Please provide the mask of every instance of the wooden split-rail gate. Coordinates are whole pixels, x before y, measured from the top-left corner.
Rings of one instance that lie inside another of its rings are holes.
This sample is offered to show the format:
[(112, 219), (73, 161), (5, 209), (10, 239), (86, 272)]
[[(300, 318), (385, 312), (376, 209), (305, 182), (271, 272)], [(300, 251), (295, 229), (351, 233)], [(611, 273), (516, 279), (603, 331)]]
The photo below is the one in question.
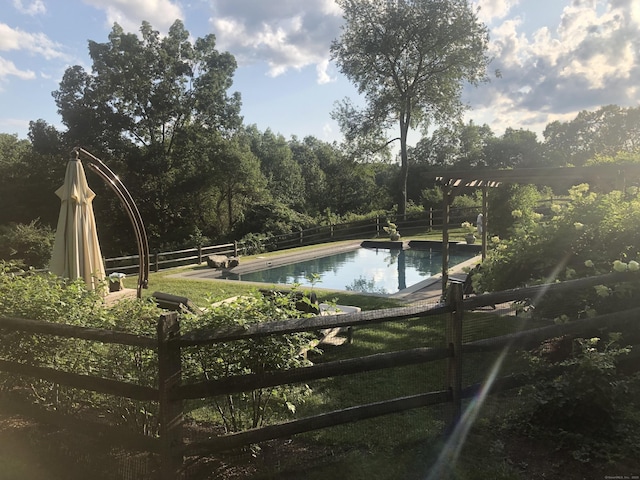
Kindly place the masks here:
[[(167, 480), (180, 478), (185, 457), (211, 454), (273, 439), (286, 438), (301, 433), (432, 405), (447, 403), (453, 405), (452, 426), (460, 419), (463, 399), (476, 395), (487, 384), (462, 385), (463, 360), (466, 353), (535, 347), (546, 339), (563, 335), (597, 332), (602, 326), (621, 328), (638, 317), (640, 308), (558, 325), (552, 325), (463, 344), (462, 330), (465, 312), (479, 307), (540, 298), (542, 294), (574, 291), (598, 285), (637, 280), (637, 275), (616, 273), (602, 276), (468, 297), (464, 298), (461, 284), (451, 283), (446, 302), (434, 305), (413, 306), (256, 324), (232, 330), (181, 332), (177, 312), (167, 312), (158, 319), (156, 338), (98, 329), (50, 323), (18, 318), (0, 318), (0, 331), (17, 331), (125, 345), (156, 350), (158, 360), (158, 383), (156, 388), (7, 361), (0, 359), (0, 371), (33, 377), (76, 388), (143, 401), (159, 402), (159, 436), (153, 437), (133, 433), (127, 429), (79, 419), (9, 401), (0, 395), (0, 410), (14, 411), (85, 434), (96, 435), (119, 446), (159, 454), (161, 460), (160, 479)], [(287, 422), (187, 443), (183, 435), (184, 401), (259, 389), (403, 366), (422, 364), (447, 359), (446, 385), (440, 390), (347, 408)], [(446, 318), (446, 345), (439, 347), (423, 347), (329, 362), (294, 369), (230, 377), (188, 384), (182, 383), (181, 348), (331, 328), (355, 327), (445, 314)], [(492, 381), (489, 390), (494, 392), (525, 384), (529, 381), (525, 375), (512, 375)]]

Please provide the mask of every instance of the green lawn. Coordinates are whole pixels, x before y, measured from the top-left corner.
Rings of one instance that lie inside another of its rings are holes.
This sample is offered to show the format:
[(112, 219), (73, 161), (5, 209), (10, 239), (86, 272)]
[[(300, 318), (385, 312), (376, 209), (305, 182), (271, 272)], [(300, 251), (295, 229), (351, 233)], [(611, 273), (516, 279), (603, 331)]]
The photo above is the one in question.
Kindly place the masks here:
[[(299, 441), (336, 452), (329, 462), (323, 462), (304, 474), (310, 480), (330, 478), (369, 479), (421, 478), (436, 459), (442, 445), (444, 430), (450, 418), (449, 406), (444, 405), (420, 409), (307, 433), (296, 437)], [(438, 361), (423, 365), (397, 368), (342, 377), (331, 378), (310, 383), (313, 393), (297, 411), (298, 418), (372, 402), (445, 388), (446, 362)], [(444, 316), (412, 319), (354, 328), (353, 343), (325, 349), (323, 354), (312, 359), (316, 363), (424, 346), (444, 346)], [(145, 292), (145, 297), (159, 291), (188, 297), (197, 304), (205, 304), (208, 297), (215, 301), (249, 292), (257, 287), (233, 282), (192, 280), (170, 277), (176, 270), (150, 274), (150, 289)], [(365, 310), (402, 306), (399, 301), (387, 298), (338, 292), (321, 292), (320, 300), (335, 301), (340, 304), (359, 306)], [(470, 335), (480, 337), (514, 330), (513, 323), (487, 313), (474, 313), (466, 318), (471, 322), (476, 315), (485, 327), (475, 329)], [(481, 381), (481, 375), (490, 367), (494, 357), (475, 355), (464, 382)], [(482, 471), (493, 478), (519, 478), (500, 476), (506, 467), (499, 457), (494, 463), (486, 454), (483, 459)], [(270, 470), (264, 469), (261, 478), (278, 478), (290, 467), (299, 468), (296, 459), (289, 459)], [(198, 420), (215, 420), (216, 414), (205, 407), (194, 410), (191, 415)], [(476, 441), (476, 437), (470, 436), (469, 441)], [(487, 443), (480, 439), (479, 444)]]
[[(530, 452), (512, 452), (507, 438), (512, 434), (503, 428), (511, 413), (517, 410), (522, 401), (515, 392), (490, 396), (481, 404), (466, 400), (464, 408), (476, 408), (474, 417), (468, 424), (469, 430), (452, 445), (446, 443), (445, 430), (450, 420), (450, 406), (444, 405), (418, 409), (311, 432), (294, 437), (294, 443), (319, 452), (317, 459), (300, 461), (296, 456), (278, 459), (277, 464), (261, 465), (259, 475), (250, 478), (299, 479), (300, 469), (304, 468), (304, 478), (311, 480), (325, 480), (330, 478), (391, 480), (400, 479), (426, 479), (430, 470), (443, 453), (447, 474), (440, 472), (438, 478), (477, 480), (489, 478), (523, 480), (529, 478), (533, 463), (528, 468), (524, 459)], [(310, 382), (312, 393), (296, 412), (298, 418), (402, 396), (446, 388), (446, 361), (438, 361), (422, 365), (396, 368)], [(323, 354), (312, 358), (314, 364), (422, 346), (443, 346), (445, 342), (444, 316), (417, 318), (354, 328), (353, 344), (325, 348)], [(215, 301), (246, 293), (257, 287), (240, 283), (194, 280), (170, 277), (176, 270), (151, 274), (146, 297), (157, 291), (185, 296), (201, 306), (210, 298)], [(464, 357), (464, 385), (482, 381), (494, 367), (498, 369), (498, 377), (527, 367), (517, 353), (508, 354), (502, 363), (497, 364), (498, 353), (472, 354)], [(489, 312), (465, 313), (465, 341), (509, 333), (522, 328), (524, 320), (518, 317), (501, 317)], [(401, 302), (388, 298), (337, 292), (321, 292), (320, 300), (358, 306), (366, 310), (401, 306)], [(201, 421), (215, 421), (217, 416), (208, 406), (191, 411), (191, 417)], [(562, 458), (553, 465), (576, 467), (575, 461)], [(538, 468), (544, 469), (546, 457), (542, 454)], [(128, 278), (126, 286), (133, 287), (136, 279)]]

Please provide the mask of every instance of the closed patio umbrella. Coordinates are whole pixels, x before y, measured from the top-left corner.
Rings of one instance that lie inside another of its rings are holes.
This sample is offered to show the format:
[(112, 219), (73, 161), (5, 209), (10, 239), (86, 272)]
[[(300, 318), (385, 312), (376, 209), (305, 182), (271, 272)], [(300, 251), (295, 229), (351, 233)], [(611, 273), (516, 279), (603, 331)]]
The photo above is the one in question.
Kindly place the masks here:
[(70, 160), (67, 166), (64, 183), (55, 193), (61, 198), (61, 206), (50, 267), (50, 271), (55, 274), (73, 280), (82, 277), (89, 289), (95, 290), (100, 283), (105, 277), (105, 271), (101, 251), (98, 240), (97, 232), (92, 203), (95, 193), (89, 188), (82, 163), (78, 160)]

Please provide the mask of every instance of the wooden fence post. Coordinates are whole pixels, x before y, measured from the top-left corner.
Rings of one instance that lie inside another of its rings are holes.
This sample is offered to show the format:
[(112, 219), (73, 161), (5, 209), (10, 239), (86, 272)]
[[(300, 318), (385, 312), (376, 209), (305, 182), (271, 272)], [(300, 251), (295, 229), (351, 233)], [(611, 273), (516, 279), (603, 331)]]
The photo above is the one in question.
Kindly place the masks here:
[(234, 257), (238, 257), (238, 242), (236, 239), (234, 242)]
[(429, 224), (428, 231), (431, 232), (433, 228), (433, 209), (431, 206), (429, 209)]
[(451, 355), (447, 360), (447, 383), (452, 395), (452, 419), (451, 428), (455, 427), (461, 416), (462, 365), (462, 330), (464, 310), (463, 309), (463, 286), (460, 282), (450, 283), (448, 291), (447, 302), (452, 309), (447, 320), (446, 335), (446, 339)]
[(183, 425), (183, 401), (172, 397), (172, 390), (181, 384), (181, 354), (180, 347), (177, 343), (180, 337), (180, 328), (176, 311), (160, 315), (157, 326), (159, 382), (159, 403), (161, 455), (161, 480), (178, 480), (183, 463), (183, 435), (182, 431)]
[(159, 271), (159, 253), (157, 252), (155, 252), (154, 256), (155, 268), (156, 269), (154, 269), (156, 273)]
[(453, 200), (452, 191), (451, 187), (445, 186), (442, 188), (443, 196), (443, 228), (442, 232), (443, 239), (442, 262), (442, 276), (441, 280), (442, 288), (441, 292), (445, 295), (448, 282), (449, 256), (450, 247), (449, 244), (449, 233), (450, 211), (450, 207)]
[(198, 258), (198, 265), (201, 265), (202, 263), (202, 245), (198, 245), (197, 248), (198, 254), (197, 252)]

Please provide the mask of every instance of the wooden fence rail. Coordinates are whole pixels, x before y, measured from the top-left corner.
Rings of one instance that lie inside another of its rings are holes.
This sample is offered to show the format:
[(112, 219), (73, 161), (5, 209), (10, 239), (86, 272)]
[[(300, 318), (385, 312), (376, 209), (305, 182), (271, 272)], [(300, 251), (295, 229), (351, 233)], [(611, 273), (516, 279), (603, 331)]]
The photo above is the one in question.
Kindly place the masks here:
[(253, 324), (239, 327), (233, 327), (221, 329), (199, 329), (183, 334), (179, 342), (182, 347), (202, 345), (239, 340), (265, 337), (271, 335), (297, 333), (329, 328), (356, 326), (378, 323), (394, 320), (400, 320), (423, 316), (441, 315), (450, 311), (450, 307), (446, 305), (399, 307), (371, 311), (357, 312), (339, 315), (330, 315)]
[[(454, 420), (460, 417), (463, 399), (475, 394), (484, 386), (496, 391), (526, 382), (525, 378), (517, 375), (497, 379), (489, 385), (462, 386), (463, 356), (470, 353), (538, 345), (543, 340), (568, 333), (598, 332), (602, 327), (621, 328), (638, 318), (640, 308), (623, 312), (534, 329), (467, 343), (462, 342), (463, 312), (482, 306), (525, 300), (535, 302), (543, 295), (568, 292), (600, 285), (638, 280), (633, 272), (612, 274), (553, 284), (541, 285), (465, 298), (460, 284), (451, 284), (446, 305), (404, 307), (323, 317), (316, 317), (257, 324), (242, 329), (181, 331), (177, 312), (163, 314), (158, 320), (155, 338), (98, 329), (56, 324), (16, 318), (0, 318), (0, 331), (17, 331), (125, 345), (154, 350), (157, 354), (158, 382), (155, 388), (4, 360), (0, 361), (0, 371), (21, 375), (26, 375), (77, 388), (140, 400), (158, 402), (160, 432), (157, 438), (146, 437), (115, 427), (63, 417), (54, 412), (43, 412), (23, 405), (22, 410), (37, 417), (85, 433), (95, 427), (101, 436), (123, 446), (133, 446), (161, 454), (161, 480), (173, 480), (179, 478), (185, 455), (210, 454), (250, 444), (412, 409), (446, 402), (453, 404)], [(358, 405), (278, 424), (210, 438), (187, 444), (183, 434), (183, 401), (273, 387), (402, 366), (423, 364), (438, 360), (447, 360), (445, 389), (363, 405)], [(233, 341), (317, 330), (327, 328), (359, 326), (446, 314), (446, 345), (438, 348), (422, 347), (324, 363), (295, 369), (229, 377), (216, 380), (182, 384), (182, 349)], [(0, 398), (0, 406), (10, 404), (6, 398)]]
[(349, 375), (390, 368), (419, 364), (444, 359), (450, 357), (450, 350), (446, 348), (435, 348), (424, 347), (394, 352), (377, 354), (350, 359), (341, 360), (288, 370), (268, 372), (260, 374), (252, 374), (231, 376), (220, 379), (197, 383), (188, 384), (177, 388), (174, 392), (177, 398), (188, 399), (204, 398), (222, 394), (231, 394), (258, 389), (290, 384), (301, 383), (324, 378)]
[(451, 392), (447, 390), (432, 392), (347, 408), (297, 420), (250, 430), (214, 437), (185, 446), (184, 451), (185, 455), (217, 453), (223, 451), (278, 438), (285, 438), (297, 434), (349, 423), (413, 409), (444, 403), (451, 400)]

